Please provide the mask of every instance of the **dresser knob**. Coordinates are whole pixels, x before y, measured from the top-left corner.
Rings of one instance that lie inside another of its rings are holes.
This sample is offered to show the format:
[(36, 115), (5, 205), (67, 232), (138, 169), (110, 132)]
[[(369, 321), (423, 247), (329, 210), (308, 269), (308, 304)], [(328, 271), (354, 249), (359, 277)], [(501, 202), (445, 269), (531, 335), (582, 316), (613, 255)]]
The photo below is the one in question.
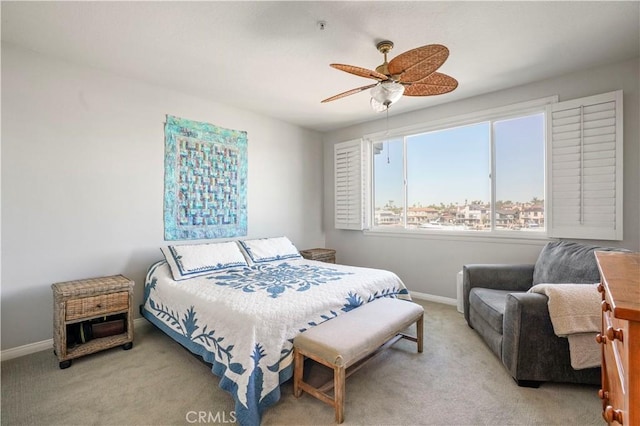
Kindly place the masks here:
[(606, 312), (611, 311), (611, 307), (606, 301), (602, 301), (601, 306), (603, 312)]
[(606, 344), (606, 337), (599, 333), (598, 333), (595, 339), (598, 344)]
[(604, 418), (608, 423), (612, 423), (614, 421), (618, 422), (621, 425), (623, 425), (623, 414), (621, 410), (617, 410), (612, 407), (613, 406), (608, 405), (605, 409), (603, 413)]
[(599, 389), (598, 394), (599, 398), (603, 400), (604, 401), (608, 401), (609, 397), (609, 392), (604, 390), (605, 389)]
[(102, 308), (102, 305), (101, 304), (97, 304), (96, 307), (98, 308)]
[(621, 343), (623, 340), (623, 330), (621, 329), (615, 329), (615, 328), (611, 326), (607, 328), (606, 335), (607, 338), (612, 341), (618, 339)]

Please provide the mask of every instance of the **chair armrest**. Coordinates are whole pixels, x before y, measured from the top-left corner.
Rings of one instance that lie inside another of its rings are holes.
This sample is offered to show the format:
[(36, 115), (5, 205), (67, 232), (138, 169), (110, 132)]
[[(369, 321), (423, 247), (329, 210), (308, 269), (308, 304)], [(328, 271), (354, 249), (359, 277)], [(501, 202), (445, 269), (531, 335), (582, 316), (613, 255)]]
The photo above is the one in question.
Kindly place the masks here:
[(507, 369), (516, 380), (535, 381), (543, 381), (554, 376), (553, 370), (560, 368), (559, 361), (567, 357), (568, 350), (567, 343), (555, 335), (548, 310), (548, 299), (546, 295), (535, 293), (513, 293), (507, 294), (503, 325), (502, 360)]
[(532, 286), (534, 266), (533, 264), (469, 264), (463, 266), (463, 301), (465, 318), (469, 324), (469, 294), (471, 289), (475, 287), (479, 287), (499, 290), (526, 291)]

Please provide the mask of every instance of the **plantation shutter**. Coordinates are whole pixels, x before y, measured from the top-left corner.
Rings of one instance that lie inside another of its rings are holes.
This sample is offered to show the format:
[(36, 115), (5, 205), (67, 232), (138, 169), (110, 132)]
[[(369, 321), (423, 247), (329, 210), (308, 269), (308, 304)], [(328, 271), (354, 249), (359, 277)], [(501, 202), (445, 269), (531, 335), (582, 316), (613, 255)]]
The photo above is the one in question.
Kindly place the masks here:
[(551, 105), (549, 132), (548, 140), (550, 145), (548, 152), (550, 163), (547, 169), (550, 197), (550, 215), (549, 232), (551, 237), (565, 238), (609, 240), (623, 240), (622, 220), (623, 172), (622, 90), (604, 94), (558, 103)]
[(355, 140), (334, 145), (334, 168), (335, 200), (334, 220), (336, 229), (363, 230), (365, 222), (365, 209), (367, 196), (366, 192), (365, 177), (366, 164), (365, 145), (362, 140)]

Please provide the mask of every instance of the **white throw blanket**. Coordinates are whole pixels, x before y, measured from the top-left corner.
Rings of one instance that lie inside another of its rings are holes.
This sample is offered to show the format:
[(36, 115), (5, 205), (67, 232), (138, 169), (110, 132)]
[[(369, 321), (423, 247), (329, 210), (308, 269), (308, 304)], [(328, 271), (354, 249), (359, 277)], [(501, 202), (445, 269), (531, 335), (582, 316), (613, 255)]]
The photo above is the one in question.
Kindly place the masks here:
[(569, 341), (571, 364), (574, 369), (581, 369), (601, 366), (601, 355), (600, 348), (595, 340), (595, 336), (601, 330), (601, 297), (597, 289), (597, 284), (550, 284), (542, 283), (532, 287), (529, 292), (544, 294), (548, 297), (549, 312), (555, 334), (560, 337), (566, 337)]

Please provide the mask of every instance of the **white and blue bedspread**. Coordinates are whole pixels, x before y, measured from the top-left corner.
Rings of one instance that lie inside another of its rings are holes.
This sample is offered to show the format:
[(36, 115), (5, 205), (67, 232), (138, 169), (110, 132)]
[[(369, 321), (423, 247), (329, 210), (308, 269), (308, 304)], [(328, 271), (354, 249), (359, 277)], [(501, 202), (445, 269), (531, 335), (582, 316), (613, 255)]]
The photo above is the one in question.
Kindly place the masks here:
[(280, 384), (292, 377), (293, 338), (302, 331), (380, 297), (394, 297), (410, 299), (407, 289), (394, 273), (382, 270), (330, 264), (301, 259), (261, 264), (253, 267), (230, 269), (182, 281), (174, 281), (165, 260), (150, 266), (145, 283), (143, 315), (175, 340), (213, 365), (212, 371), (221, 378), (219, 387), (231, 393), (235, 400), (236, 418), (244, 425), (258, 425), (263, 410), (280, 399)]

